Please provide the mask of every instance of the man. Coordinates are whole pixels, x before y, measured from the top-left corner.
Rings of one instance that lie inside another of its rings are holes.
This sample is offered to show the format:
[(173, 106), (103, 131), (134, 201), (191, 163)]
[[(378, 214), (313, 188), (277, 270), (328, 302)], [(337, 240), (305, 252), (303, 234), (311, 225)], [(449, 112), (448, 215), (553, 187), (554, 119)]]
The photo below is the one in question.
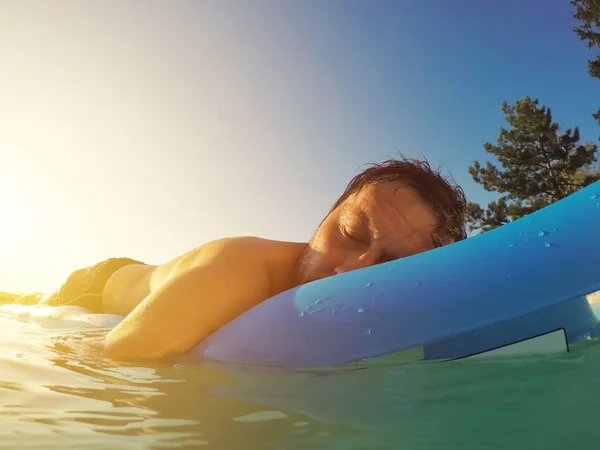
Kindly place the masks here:
[(154, 266), (126, 258), (114, 258), (71, 274), (63, 286), (42, 303), (50, 305), (81, 305), (94, 311), (127, 316), (105, 338), (105, 354), (115, 358), (159, 358), (186, 352), (213, 332), (250, 308), (279, 293), (304, 283), (430, 250), (465, 238), (464, 217), (466, 202), (462, 189), (449, 183), (425, 161), (400, 159), (373, 165), (352, 179), (342, 195), (333, 206), (308, 243), (283, 242), (253, 237), (228, 238), (207, 243), (162, 265)]

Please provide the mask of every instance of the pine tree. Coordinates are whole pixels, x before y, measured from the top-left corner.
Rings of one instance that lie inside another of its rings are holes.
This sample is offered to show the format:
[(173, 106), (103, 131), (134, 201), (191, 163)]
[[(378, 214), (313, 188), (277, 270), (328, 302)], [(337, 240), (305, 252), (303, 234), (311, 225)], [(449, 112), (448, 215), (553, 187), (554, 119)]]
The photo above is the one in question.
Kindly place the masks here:
[[(587, 46), (590, 50), (596, 47), (600, 50), (600, 0), (570, 0), (571, 4), (576, 7), (576, 11), (573, 17), (581, 22), (581, 25), (574, 27), (573, 32), (583, 41), (587, 41)], [(600, 79), (600, 53), (594, 60), (588, 60), (588, 72), (590, 76)], [(600, 125), (600, 107), (593, 115)]]
[(470, 203), (467, 215), (469, 230), (487, 231), (522, 217), (561, 199), (590, 184), (600, 178), (600, 169), (595, 165), (597, 146), (589, 142), (581, 145), (578, 127), (561, 132), (559, 125), (553, 121), (551, 109), (526, 96), (512, 107), (504, 100), (502, 107), (506, 122), (511, 126), (510, 130), (502, 127), (496, 145), (486, 142), (483, 149), (496, 157), (503, 169), (497, 167), (488, 161), (484, 167), (477, 160), (468, 169), (475, 182), (481, 184), (486, 191), (504, 194), (499, 199), (488, 204), (485, 210), (476, 203)]

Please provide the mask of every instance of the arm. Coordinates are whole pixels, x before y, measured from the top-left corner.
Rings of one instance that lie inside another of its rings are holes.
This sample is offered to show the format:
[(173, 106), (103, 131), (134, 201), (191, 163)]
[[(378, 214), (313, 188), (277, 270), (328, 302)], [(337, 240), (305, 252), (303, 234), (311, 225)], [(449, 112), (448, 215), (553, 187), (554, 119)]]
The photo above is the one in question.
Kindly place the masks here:
[(233, 239), (217, 246), (217, 251), (207, 251), (208, 256), (193, 267), (178, 274), (148, 296), (116, 327), (105, 338), (105, 355), (115, 358), (159, 358), (188, 351), (213, 332), (247, 310), (269, 297), (269, 277), (267, 267), (260, 260), (260, 248), (256, 249), (256, 240)]

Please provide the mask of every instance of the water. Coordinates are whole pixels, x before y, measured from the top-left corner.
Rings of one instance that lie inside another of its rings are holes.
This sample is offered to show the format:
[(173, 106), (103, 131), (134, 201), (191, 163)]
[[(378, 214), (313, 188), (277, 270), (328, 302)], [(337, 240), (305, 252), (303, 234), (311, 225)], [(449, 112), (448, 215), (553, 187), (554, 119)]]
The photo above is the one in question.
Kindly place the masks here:
[(209, 364), (197, 366), (150, 363), (124, 364), (104, 358), (97, 349), (106, 330), (38, 327), (0, 315), (0, 449), (156, 449), (160, 448), (271, 449), (499, 449), (527, 448), (562, 449), (596, 449), (600, 440), (597, 397), (600, 390), (600, 343), (592, 341), (568, 354), (541, 358), (471, 362), (403, 364), (392, 359), (336, 368), (297, 370), (234, 367)]

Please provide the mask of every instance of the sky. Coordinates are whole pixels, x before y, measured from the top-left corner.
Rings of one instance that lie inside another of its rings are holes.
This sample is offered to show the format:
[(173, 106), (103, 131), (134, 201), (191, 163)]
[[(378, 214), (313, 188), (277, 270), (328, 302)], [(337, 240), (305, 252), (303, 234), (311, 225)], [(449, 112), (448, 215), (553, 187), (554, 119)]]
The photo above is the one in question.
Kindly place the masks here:
[(368, 164), (403, 154), (408, 157), (424, 157), (463, 187), (469, 200), (485, 204), (496, 197), (472, 181), (467, 168), (475, 160), (488, 161), (483, 142), (495, 142), (504, 123), (500, 104), (529, 96), (552, 108), (555, 120), (565, 128), (579, 127), (583, 141), (597, 141), (600, 130), (591, 115), (600, 105), (600, 82), (587, 74), (587, 60), (596, 56), (573, 34), (573, 8), (567, 0), (437, 1), (229, 0), (121, 2), (0, 0), (0, 291), (49, 292), (58, 287), (72, 271), (110, 257), (126, 256), (157, 265), (208, 241), (233, 235), (252, 235), (275, 239), (306, 242), (351, 178)]

